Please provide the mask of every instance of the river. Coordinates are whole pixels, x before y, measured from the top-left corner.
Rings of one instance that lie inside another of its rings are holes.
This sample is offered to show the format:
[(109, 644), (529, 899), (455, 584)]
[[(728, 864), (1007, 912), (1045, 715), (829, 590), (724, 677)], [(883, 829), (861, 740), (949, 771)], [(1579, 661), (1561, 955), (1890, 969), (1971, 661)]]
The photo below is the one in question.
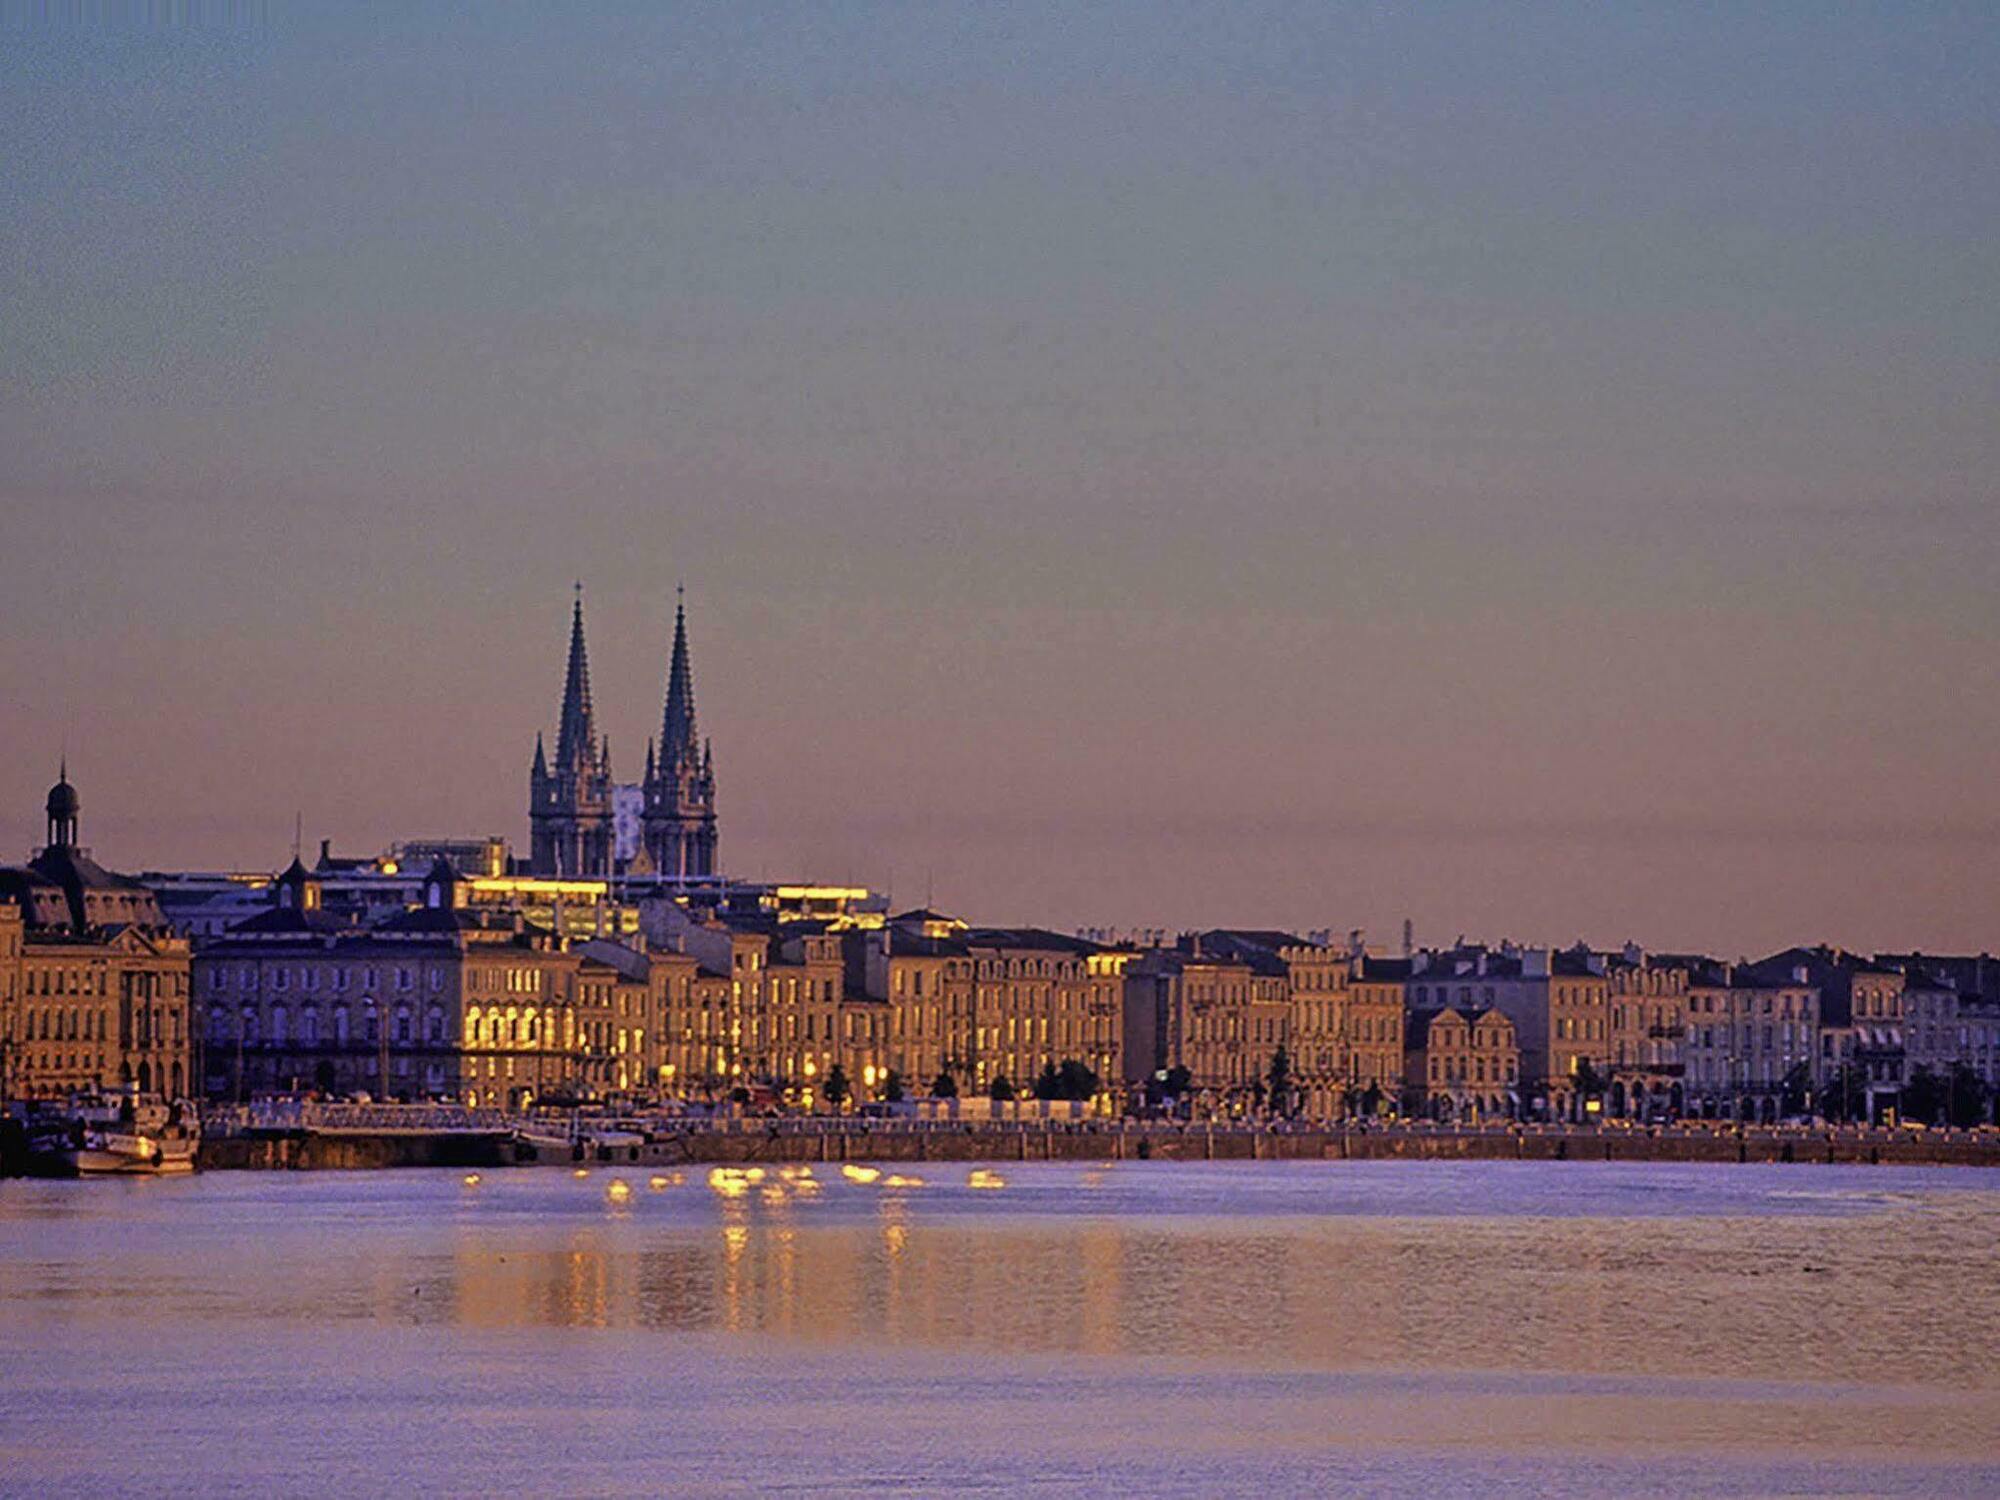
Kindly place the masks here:
[(1165, 1494), (2000, 1494), (2000, 1171), (1855, 1167), (1376, 1162), (930, 1166), (854, 1181), (835, 1166), (761, 1178), (647, 1170), (216, 1174), (165, 1180), (0, 1183), (0, 1492), (11, 1494)]

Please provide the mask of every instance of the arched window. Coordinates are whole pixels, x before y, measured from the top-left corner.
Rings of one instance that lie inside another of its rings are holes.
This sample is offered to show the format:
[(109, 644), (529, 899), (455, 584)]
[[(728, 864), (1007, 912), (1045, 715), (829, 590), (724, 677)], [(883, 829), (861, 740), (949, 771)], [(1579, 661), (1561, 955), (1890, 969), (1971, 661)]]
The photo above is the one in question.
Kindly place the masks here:
[(272, 1007), (270, 1018), (270, 1040), (274, 1043), (283, 1045), (287, 1040), (288, 1017), (286, 1007), (280, 1004)]
[(252, 1008), (245, 1006), (242, 1011), (242, 1038), (246, 1044), (254, 1044), (257, 1039), (257, 1014)]
[(316, 1008), (308, 1007), (301, 1014), (300, 1037), (302, 1044), (309, 1047), (316, 1046), (319, 1041), (319, 1017)]
[(444, 1039), (444, 1013), (440, 1007), (432, 1006), (427, 1014), (426, 1027), (427, 1040), (433, 1043), (441, 1043)]
[(481, 1023), (482, 1013), (478, 1007), (473, 1007), (466, 1012), (465, 1023), (465, 1040), (468, 1045), (477, 1046), (481, 1039)]
[(333, 1020), (334, 1040), (337, 1045), (345, 1046), (350, 1041), (350, 1020), (348, 1007), (339, 1004), (333, 1011)]
[(210, 1008), (208, 1012), (208, 1035), (211, 1043), (220, 1043), (228, 1038), (228, 1018), (226, 1010), (218, 1005)]
[(379, 1040), (379, 1014), (376, 1006), (371, 1003), (365, 1006), (363, 1014), (364, 1026), (364, 1038), (367, 1043), (374, 1044)]
[(396, 1016), (395, 1040), (400, 1044), (408, 1044), (412, 1039), (412, 1020), (411, 1013), (407, 1007), (399, 1007)]

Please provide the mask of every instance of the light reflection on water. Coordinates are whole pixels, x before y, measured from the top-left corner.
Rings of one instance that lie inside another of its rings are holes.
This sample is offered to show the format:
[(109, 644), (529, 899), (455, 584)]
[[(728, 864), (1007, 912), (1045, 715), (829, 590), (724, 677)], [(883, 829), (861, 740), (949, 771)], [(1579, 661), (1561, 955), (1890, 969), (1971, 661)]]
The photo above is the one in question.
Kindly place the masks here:
[[(334, 1389), (360, 1363), (393, 1384), (424, 1383), (433, 1367), (524, 1341), (526, 1359), (495, 1364), (485, 1394), (540, 1409), (552, 1372), (616, 1349), (669, 1373), (694, 1360), (710, 1378), (680, 1412), (699, 1426), (702, 1402), (770, 1362), (881, 1382), (935, 1369), (926, 1397), (1020, 1430), (1032, 1453), (1162, 1442), (1233, 1455), (1211, 1478), (1224, 1488), (1351, 1448), (1398, 1453), (1455, 1445), (1606, 1450), (1619, 1462), (1688, 1453), (1895, 1460), (1863, 1488), (1976, 1489), (1993, 1482), (2000, 1437), (2000, 1173), (1879, 1169), (1375, 1163), (1069, 1166), (1009, 1164), (1001, 1191), (968, 1187), (968, 1170), (926, 1167), (921, 1190), (831, 1174), (811, 1185), (775, 1174), (739, 1193), (701, 1178), (618, 1197), (598, 1173), (490, 1172), (470, 1187), (456, 1174), (217, 1175), (169, 1182), (0, 1185), (0, 1345), (46, 1371), (79, 1373), (102, 1340), (163, 1349), (201, 1333), (250, 1375), (284, 1349), (284, 1377)], [(766, 1380), (749, 1397), (759, 1422), (801, 1433), (820, 1421)], [(1128, 1396), (1096, 1407), (1020, 1372), (1054, 1367)], [(834, 1487), (853, 1479), (838, 1430), (802, 1459)], [(965, 1363), (1020, 1387), (996, 1413), (987, 1394), (955, 1396)], [(0, 1418), (51, 1422), (30, 1387), (0, 1394)], [(1801, 1488), (1798, 1474), (1753, 1467), (1746, 1484)], [(866, 1484), (925, 1484), (893, 1465)], [(1253, 1428), (1265, 1436), (1251, 1456), (1231, 1445)], [(1700, 1487), (1725, 1487), (1729, 1471), (1705, 1469)], [(1443, 1470), (1417, 1471), (1411, 1482), (1450, 1483)], [(157, 1370), (127, 1393), (143, 1405)]]

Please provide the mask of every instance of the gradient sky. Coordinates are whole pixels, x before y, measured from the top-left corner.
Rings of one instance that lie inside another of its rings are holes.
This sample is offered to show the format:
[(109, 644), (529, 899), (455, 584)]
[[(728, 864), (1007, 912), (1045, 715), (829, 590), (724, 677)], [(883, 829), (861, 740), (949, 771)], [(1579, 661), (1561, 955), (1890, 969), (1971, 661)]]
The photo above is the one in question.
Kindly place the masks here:
[(288, 857), (294, 818), (352, 852), (411, 835), (525, 833), (525, 779), (536, 729), (554, 727), (571, 579), (586, 581), (596, 700), (625, 778), (657, 725), (676, 580), (688, 582), (701, 720), (717, 746), (725, 863), (734, 874), (862, 880), (988, 920), (1173, 925), (1227, 921), (1540, 939), (1755, 951), (1793, 940), (2000, 949), (2000, 26), (1990, 5), (1336, 6), (274, 5), (261, 25), (69, 27), (0, 9), (0, 848), (24, 855), (65, 737), (90, 844), (117, 866), (267, 866)]

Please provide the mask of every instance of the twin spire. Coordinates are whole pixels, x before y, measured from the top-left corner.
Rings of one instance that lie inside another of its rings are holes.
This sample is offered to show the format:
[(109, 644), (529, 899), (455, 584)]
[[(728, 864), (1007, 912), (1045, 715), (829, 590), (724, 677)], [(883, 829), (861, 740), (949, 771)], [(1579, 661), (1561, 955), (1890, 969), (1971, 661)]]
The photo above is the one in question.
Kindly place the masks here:
[(595, 874), (628, 867), (670, 878), (701, 877), (714, 874), (717, 844), (713, 763), (709, 746), (698, 737), (684, 600), (678, 600), (659, 744), (647, 743), (645, 778), (639, 790), (639, 836), (633, 841), (628, 822), (621, 836), (616, 821), (624, 790), (613, 784), (608, 741), (600, 736), (594, 714), (580, 584), (573, 607), (563, 695), (553, 759), (539, 734), (530, 781), (531, 867), (544, 875)]
[(686, 630), (684, 602), (677, 602), (674, 636), (662, 723), (661, 758), (663, 766), (677, 766), (695, 758), (697, 742), (694, 696)]
[[(597, 763), (599, 749), (592, 705), (581, 587), (580, 581), (576, 588), (556, 752), (556, 766), (566, 770)], [(538, 759), (542, 751), (538, 737)]]
[[(609, 739), (599, 737), (594, 719), (581, 583), (576, 584), (554, 763), (557, 771), (595, 770), (607, 777), (610, 773)], [(651, 783), (657, 774), (686, 765), (705, 771), (713, 762), (697, 734), (692, 673), (683, 590), (677, 588), (675, 624), (658, 755), (651, 740), (647, 747), (645, 781)], [(542, 736), (538, 732), (533, 770), (538, 777), (547, 775), (550, 767)]]

